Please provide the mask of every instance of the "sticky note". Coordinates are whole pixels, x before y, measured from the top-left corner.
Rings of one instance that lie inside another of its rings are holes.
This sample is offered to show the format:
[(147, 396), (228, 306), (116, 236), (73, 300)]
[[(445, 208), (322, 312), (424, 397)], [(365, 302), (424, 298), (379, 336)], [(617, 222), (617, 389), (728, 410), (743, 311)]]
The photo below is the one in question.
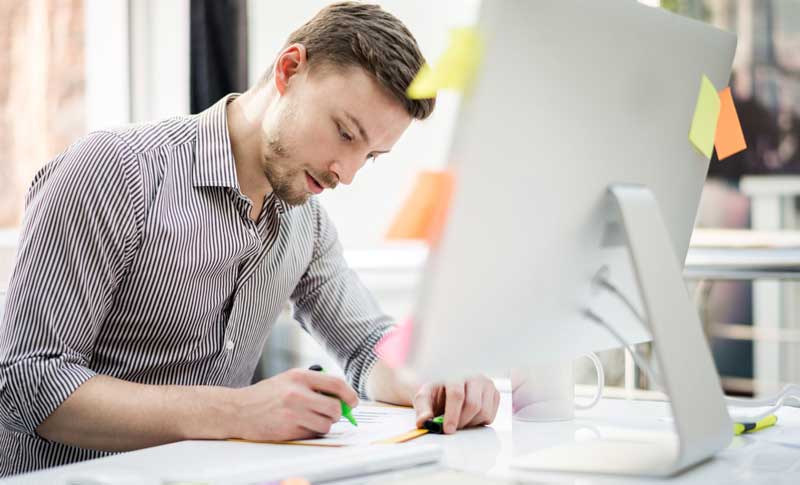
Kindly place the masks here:
[(389, 240), (406, 239), (423, 240), (434, 246), (438, 241), (446, 221), (451, 198), (454, 188), (454, 175), (448, 171), (423, 171), (418, 176), (411, 192), (390, 226), (386, 236)]
[(440, 86), (441, 82), (431, 67), (426, 63), (421, 68), (407, 89), (406, 95), (410, 99), (425, 99), (435, 97)]
[(694, 114), (689, 133), (689, 141), (704, 155), (710, 159), (713, 151), (715, 135), (720, 108), (720, 99), (716, 89), (707, 76), (703, 75), (701, 79), (701, 83)]
[(476, 74), (480, 65), (483, 51), (483, 43), (476, 30), (470, 26), (451, 30), (448, 46), (433, 68), (425, 63), (417, 74), (407, 90), (407, 97), (411, 99), (422, 99), (434, 97), (439, 89), (450, 89), (461, 92), (465, 91), (470, 85)]
[(375, 347), (376, 354), (388, 365), (392, 368), (400, 368), (405, 362), (410, 346), (413, 328), (412, 320), (409, 317), (407, 320), (388, 333), (384, 335)]
[(294, 477), (290, 478), (284, 479), (279, 482), (279, 485), (310, 485), (310, 481), (304, 478), (298, 477)]
[(425, 237), (429, 245), (433, 247), (437, 245), (441, 236), (447, 220), (455, 186), (455, 178), (452, 172), (445, 171), (437, 174), (438, 178), (438, 195), (436, 203), (431, 213)]
[(718, 159), (723, 160), (728, 157), (746, 149), (747, 147), (733, 99), (730, 87), (728, 87), (719, 92), (720, 104), (720, 111), (716, 129), (715, 140), (715, 147)]

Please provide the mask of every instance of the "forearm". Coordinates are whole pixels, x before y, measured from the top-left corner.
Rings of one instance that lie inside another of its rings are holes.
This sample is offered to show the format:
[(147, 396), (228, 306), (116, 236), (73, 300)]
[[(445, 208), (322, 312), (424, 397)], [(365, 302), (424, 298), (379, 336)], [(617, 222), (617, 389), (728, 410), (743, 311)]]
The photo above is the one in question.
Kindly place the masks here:
[(230, 427), (235, 421), (235, 389), (206, 386), (158, 386), (133, 383), (106, 376), (95, 376), (84, 383), (46, 419), (37, 428), (38, 434), (49, 440), (80, 447), (108, 451), (128, 451), (188, 439), (223, 439), (236, 436), (236, 431)]
[(392, 404), (407, 406), (411, 406), (413, 398), (420, 386), (416, 383), (404, 378), (396, 371), (385, 364), (382, 360), (378, 360), (375, 364), (368, 378), (367, 385), (367, 391), (370, 398), (374, 400)]

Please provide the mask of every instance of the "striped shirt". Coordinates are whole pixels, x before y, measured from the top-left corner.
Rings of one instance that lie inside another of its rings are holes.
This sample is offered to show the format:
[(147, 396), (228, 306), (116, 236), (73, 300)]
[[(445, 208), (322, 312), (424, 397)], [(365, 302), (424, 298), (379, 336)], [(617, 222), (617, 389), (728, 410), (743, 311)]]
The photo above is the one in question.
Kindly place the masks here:
[(206, 385), (238, 387), (249, 385), (271, 329), (287, 302), (292, 302), (296, 320), (337, 359), (354, 389), (365, 398), (366, 378), (376, 360), (373, 347), (392, 324), (344, 260), (335, 228), (315, 197), (295, 208), (268, 194), (259, 221), (250, 220), (251, 201), (240, 192), (227, 126), (226, 105), (235, 95), (230, 95), (200, 114), (91, 134), (73, 144), (36, 174), (26, 198), (26, 211), (0, 332), (0, 476), (104, 456), (111, 453), (74, 447), (42, 439), (34, 429), (84, 382), (98, 373), (137, 383), (164, 385)]

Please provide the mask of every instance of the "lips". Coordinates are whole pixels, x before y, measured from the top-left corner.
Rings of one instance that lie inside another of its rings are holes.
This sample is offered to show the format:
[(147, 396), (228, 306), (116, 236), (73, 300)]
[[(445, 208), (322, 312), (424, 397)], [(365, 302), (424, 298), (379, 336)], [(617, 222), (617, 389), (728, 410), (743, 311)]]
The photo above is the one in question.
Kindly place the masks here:
[(306, 172), (307, 185), (308, 185), (312, 193), (317, 194), (321, 193), (324, 189), (324, 187), (320, 185), (317, 181)]

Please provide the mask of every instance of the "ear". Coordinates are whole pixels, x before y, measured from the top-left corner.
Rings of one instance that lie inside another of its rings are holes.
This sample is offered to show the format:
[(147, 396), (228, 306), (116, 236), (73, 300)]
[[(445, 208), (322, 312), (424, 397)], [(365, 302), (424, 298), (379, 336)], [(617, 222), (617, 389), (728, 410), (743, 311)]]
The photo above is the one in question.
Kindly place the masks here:
[(288, 86), (290, 78), (296, 74), (307, 66), (307, 56), (305, 46), (299, 43), (295, 43), (285, 48), (279, 55), (274, 65), (274, 78), (276, 87), (280, 94), (284, 94)]

